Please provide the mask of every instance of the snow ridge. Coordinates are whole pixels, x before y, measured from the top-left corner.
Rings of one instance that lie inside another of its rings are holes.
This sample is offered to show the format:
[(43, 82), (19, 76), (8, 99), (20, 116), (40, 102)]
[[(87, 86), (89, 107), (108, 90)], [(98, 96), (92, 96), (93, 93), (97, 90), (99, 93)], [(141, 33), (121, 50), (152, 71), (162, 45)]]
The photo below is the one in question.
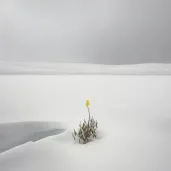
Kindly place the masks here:
[(120, 75), (171, 75), (171, 64), (155, 63), (140, 64), (124, 65), (111, 65), (93, 64), (73, 63), (43, 63), (37, 62), (37, 63), (12, 62), (8, 62), (0, 61), (0, 74), (33, 74), (42, 75), (73, 74), (99, 74)]

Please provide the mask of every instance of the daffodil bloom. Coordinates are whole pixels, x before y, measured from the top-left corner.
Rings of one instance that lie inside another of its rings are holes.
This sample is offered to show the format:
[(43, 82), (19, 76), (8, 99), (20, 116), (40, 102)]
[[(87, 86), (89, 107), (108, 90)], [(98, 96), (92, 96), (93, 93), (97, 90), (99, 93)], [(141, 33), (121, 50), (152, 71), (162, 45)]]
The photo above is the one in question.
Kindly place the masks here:
[(89, 100), (86, 100), (86, 107), (89, 107), (90, 103)]

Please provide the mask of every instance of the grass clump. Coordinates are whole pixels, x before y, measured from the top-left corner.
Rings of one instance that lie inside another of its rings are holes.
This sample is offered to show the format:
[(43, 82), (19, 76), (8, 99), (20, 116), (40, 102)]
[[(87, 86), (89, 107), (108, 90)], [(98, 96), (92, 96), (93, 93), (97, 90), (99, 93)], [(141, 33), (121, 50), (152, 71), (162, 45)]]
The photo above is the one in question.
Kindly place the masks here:
[(74, 128), (74, 133), (73, 131), (72, 135), (75, 141), (77, 138), (80, 144), (81, 143), (85, 144), (89, 142), (90, 141), (91, 141), (97, 137), (96, 131), (98, 127), (98, 123), (99, 122), (95, 121), (93, 117), (91, 117), (89, 107), (90, 104), (88, 99), (86, 102), (86, 108), (87, 106), (89, 117), (87, 122), (84, 118), (84, 120), (82, 124), (80, 121), (79, 127), (77, 132)]

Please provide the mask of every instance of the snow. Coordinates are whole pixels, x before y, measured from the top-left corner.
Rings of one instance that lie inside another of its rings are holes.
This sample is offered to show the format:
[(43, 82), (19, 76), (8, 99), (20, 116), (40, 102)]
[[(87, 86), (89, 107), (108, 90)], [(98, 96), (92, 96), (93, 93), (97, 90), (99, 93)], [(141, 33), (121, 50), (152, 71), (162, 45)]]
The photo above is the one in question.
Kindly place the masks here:
[[(11, 122), (34, 121), (59, 121), (68, 123), (68, 129), (63, 134), (55, 136), (51, 136), (33, 143), (29, 143), (12, 152), (0, 154), (0, 170), (5, 171), (54, 171), (58, 170), (63, 171), (92, 171), (96, 170), (101, 171), (171, 171), (171, 165), (171, 107), (170, 103), (171, 99), (171, 76), (143, 75), (75, 75), (0, 75), (0, 99), (1, 103), (0, 110), (1, 115), (0, 120), (1, 123)], [(86, 99), (89, 99), (91, 103), (91, 114), (99, 121), (98, 137), (96, 140), (84, 145), (74, 142), (71, 135), (73, 129), (78, 127), (80, 121), (88, 117), (87, 111), (84, 105)]]
[(36, 141), (43, 138), (48, 136), (53, 135), (59, 134), (65, 131), (67, 127), (64, 123), (56, 122), (51, 122), (45, 121), (47, 122), (19, 122), (0, 124), (0, 140), (1, 138), (0, 145), (0, 153), (4, 152), (14, 147), (21, 145), (30, 141)]
[(49, 74), (47, 75), (56, 74), (96, 74), (123, 75), (171, 75), (171, 64), (166, 64), (158, 63), (160, 64), (155, 63), (143, 64), (123, 65), (107, 65), (97, 64), (77, 63), (49, 63), (31, 62), (33, 63), (25, 62), (8, 62), (0, 61), (0, 74)]

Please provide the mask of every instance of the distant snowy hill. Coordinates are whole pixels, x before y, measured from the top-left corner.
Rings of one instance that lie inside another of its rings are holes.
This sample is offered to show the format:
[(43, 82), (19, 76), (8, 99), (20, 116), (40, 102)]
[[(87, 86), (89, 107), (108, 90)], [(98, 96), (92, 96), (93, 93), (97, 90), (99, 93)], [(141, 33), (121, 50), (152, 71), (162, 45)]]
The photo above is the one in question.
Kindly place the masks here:
[(0, 64), (0, 74), (52, 74), (104, 74), (133, 75), (171, 75), (171, 64), (149, 64), (151, 63), (146, 64), (142, 64), (124, 65), (109, 65), (93, 64), (73, 63), (31, 63), (11, 62), (5, 62), (1, 61)]

